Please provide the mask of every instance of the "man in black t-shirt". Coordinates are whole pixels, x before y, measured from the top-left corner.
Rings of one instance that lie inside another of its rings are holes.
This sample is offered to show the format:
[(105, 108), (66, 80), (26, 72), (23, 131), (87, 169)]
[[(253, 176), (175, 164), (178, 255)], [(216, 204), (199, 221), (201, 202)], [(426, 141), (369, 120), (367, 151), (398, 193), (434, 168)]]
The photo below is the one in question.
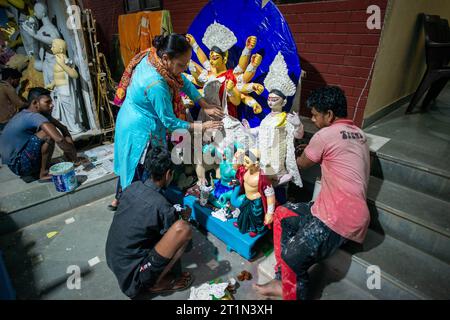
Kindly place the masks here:
[(193, 278), (191, 274), (187, 272), (182, 273), (175, 279), (171, 272), (191, 240), (192, 232), (187, 220), (191, 213), (190, 207), (182, 211), (180, 220), (174, 208), (161, 193), (163, 189), (169, 185), (173, 176), (173, 164), (168, 151), (160, 148), (154, 148), (147, 155), (144, 166), (151, 174), (151, 178), (144, 182), (140, 181), (135, 182), (125, 189), (121, 197), (121, 201), (115, 214), (110, 228), (106, 245), (106, 259), (109, 267), (115, 275), (124, 294), (131, 298), (135, 298), (140, 292), (145, 291), (158, 294), (160, 293), (185, 290), (191, 285)]

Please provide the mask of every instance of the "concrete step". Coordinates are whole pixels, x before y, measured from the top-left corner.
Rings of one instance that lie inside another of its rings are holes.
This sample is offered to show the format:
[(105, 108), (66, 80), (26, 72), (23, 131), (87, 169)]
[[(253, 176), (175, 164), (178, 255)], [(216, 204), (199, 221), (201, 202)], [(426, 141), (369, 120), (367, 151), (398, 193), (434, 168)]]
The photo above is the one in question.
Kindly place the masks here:
[[(359, 288), (351, 282), (345, 279), (341, 280), (335, 280), (327, 278), (323, 278), (321, 283), (318, 282), (318, 289), (314, 289), (313, 296), (315, 299), (326, 300), (378, 300), (377, 298), (366, 291)], [(325, 285), (327, 286), (321, 290), (320, 288)]]
[[(382, 154), (380, 151), (376, 153), (371, 153), (371, 175), (383, 180), (387, 180), (420, 192), (427, 194), (445, 201), (449, 201), (450, 189), (450, 172), (437, 168), (423, 165), (410, 161), (407, 156), (403, 157), (393, 156), (386, 152)], [(390, 144), (395, 143), (391, 141)], [(397, 149), (401, 147), (399, 145)]]
[[(414, 300), (418, 299), (416, 295), (409, 292), (407, 288), (399, 287), (395, 281), (388, 281), (385, 274), (381, 275), (380, 283), (383, 290), (383, 295), (378, 292), (373, 292), (364, 283), (367, 279), (366, 269), (369, 265), (352, 256), (344, 250), (339, 249), (333, 256), (311, 267), (309, 271), (311, 298), (316, 299), (328, 299), (345, 300), (350, 293), (351, 297), (356, 300), (355, 295), (359, 297), (359, 300), (371, 300), (375, 299), (390, 300), (398, 300), (403, 299), (410, 300)], [(259, 265), (258, 270), (260, 280), (259, 283), (265, 283), (274, 278), (274, 272), (275, 260), (274, 255), (271, 255)]]
[[(448, 126), (443, 122), (438, 124), (439, 130), (435, 128), (436, 139), (430, 139), (427, 132), (423, 133), (416, 129), (417, 123), (421, 119), (419, 115), (414, 115), (410, 117), (404, 117), (404, 109), (399, 116), (400, 121), (406, 122), (403, 126), (412, 127), (411, 136), (402, 137), (398, 137), (395, 133), (387, 134), (391, 128), (386, 126), (390, 124), (377, 125), (365, 130), (370, 135), (368, 135), (371, 152), (371, 174), (376, 177), (383, 180), (388, 180), (396, 183), (441, 199), (445, 201), (449, 199), (450, 191), (450, 170), (446, 165), (449, 161), (449, 154), (445, 152), (448, 142)], [(305, 129), (305, 140), (309, 140), (318, 130), (312, 123), (310, 119), (301, 116)], [(374, 137), (380, 139), (385, 139), (389, 142), (377, 146), (377, 142), (371, 141)], [(437, 125), (431, 119), (426, 120), (428, 129)], [(439, 154), (430, 155), (430, 150), (435, 150)], [(427, 117), (433, 118), (433, 116), (427, 115)], [(412, 135), (415, 139), (410, 139)]]
[[(347, 244), (332, 256), (316, 266), (320, 269), (319, 276), (314, 274), (313, 269), (309, 270), (312, 277), (311, 285), (320, 287), (321, 278), (334, 279), (334, 282), (345, 281), (357, 287), (373, 298), (386, 300), (409, 299), (447, 299), (450, 295), (450, 269), (449, 265), (437, 259), (399, 241), (389, 236), (383, 236), (369, 230), (366, 240), (362, 248), (354, 244)], [(367, 270), (371, 266), (378, 266), (381, 274), (379, 289), (369, 289), (368, 284), (369, 275)], [(273, 257), (262, 262), (258, 269), (260, 275), (266, 279), (273, 278), (273, 270), (274, 262)]]
[[(378, 299), (367, 291), (369, 290), (363, 290), (347, 279), (342, 277), (331, 269), (326, 269), (324, 264), (317, 264), (309, 270), (310, 278), (310, 299), (317, 300), (376, 300)], [(274, 259), (274, 255), (272, 254), (263, 261), (260, 264), (258, 268), (258, 284), (264, 284), (270, 281), (274, 277), (273, 272), (270, 272), (275, 264)]]
[(368, 192), (368, 201), (372, 219), (371, 228), (381, 233), (385, 233), (446, 262), (450, 264), (450, 203), (442, 200), (397, 184), (389, 181), (371, 177)]
[[(449, 202), (403, 186), (388, 180), (382, 180), (372, 176), (370, 178), (368, 192), (368, 203), (371, 214), (371, 228), (380, 233), (385, 233), (444, 261), (450, 263), (450, 204)], [(320, 176), (320, 166), (315, 166), (302, 172), (302, 176), (304, 183), (304, 188), (300, 191), (311, 195), (316, 177)]]
[(390, 282), (386, 287), (387, 290), (383, 289), (383, 280), (381, 290), (376, 290), (374, 294), (379, 292), (380, 296), (387, 295), (388, 297), (393, 295), (389, 291), (391, 284), (405, 290), (410, 294), (420, 299), (447, 299), (450, 295), (450, 268), (449, 264), (442, 261), (394, 238), (387, 235), (381, 235), (369, 229), (367, 237), (362, 247), (353, 243), (349, 243), (343, 248), (348, 255), (353, 254), (352, 259), (364, 267), (361, 273), (361, 277), (350, 279), (360, 287), (366, 287), (367, 281), (367, 274), (364, 276), (368, 266), (377, 265), (381, 270), (382, 278), (386, 280), (385, 283)]
[[(107, 236), (114, 214), (106, 208), (114, 196), (109, 196), (60, 214), (51, 218), (29, 226), (16, 232), (0, 236), (0, 246), (4, 251), (5, 262), (11, 277), (18, 299), (69, 300), (119, 300), (128, 299), (121, 291), (114, 275), (106, 264), (105, 247)], [(234, 252), (228, 252), (225, 244), (214, 236), (199, 229), (193, 227), (193, 248), (182, 256), (181, 261), (183, 268), (191, 272), (195, 278), (193, 286), (197, 287), (205, 283), (219, 278), (225, 281), (231, 277), (235, 278), (244, 269), (255, 275), (252, 281), (241, 282), (235, 295), (236, 300), (257, 300), (258, 298), (251, 285), (256, 282), (256, 269), (263, 256), (249, 262)], [(81, 288), (72, 290), (66, 286), (70, 275), (67, 271), (69, 266), (78, 266), (81, 271)], [(141, 299), (168, 300), (185, 300), (189, 299), (190, 289), (162, 296), (146, 296)], [(89, 260), (98, 257), (98, 263), (89, 265)], [(47, 234), (54, 231), (59, 233), (49, 238)], [(72, 223), (67, 225), (66, 221), (71, 218)]]
[(7, 167), (0, 168), (0, 182), (2, 186), (0, 193), (0, 235), (12, 232), (80, 206), (99, 199), (114, 193), (117, 177), (112, 174), (107, 175), (91, 182), (81, 184), (74, 192), (64, 193), (57, 192), (53, 183), (40, 183), (36, 181), (29, 183), (24, 182), (11, 173)]

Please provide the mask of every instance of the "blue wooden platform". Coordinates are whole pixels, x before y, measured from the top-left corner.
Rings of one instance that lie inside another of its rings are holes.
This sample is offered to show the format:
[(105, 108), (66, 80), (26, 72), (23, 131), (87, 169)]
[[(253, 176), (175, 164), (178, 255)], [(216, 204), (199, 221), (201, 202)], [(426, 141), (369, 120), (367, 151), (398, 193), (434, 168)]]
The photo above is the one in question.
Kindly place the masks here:
[(166, 197), (173, 203), (179, 203), (192, 208), (191, 218), (197, 222), (214, 235), (226, 244), (229, 251), (235, 251), (247, 260), (251, 260), (257, 253), (257, 245), (263, 237), (267, 234), (267, 230), (253, 238), (246, 234), (242, 234), (233, 224), (237, 219), (231, 219), (225, 222), (218, 219), (211, 215), (212, 210), (206, 207), (201, 206), (195, 196), (188, 196), (184, 197), (180, 190), (172, 187), (166, 190)]

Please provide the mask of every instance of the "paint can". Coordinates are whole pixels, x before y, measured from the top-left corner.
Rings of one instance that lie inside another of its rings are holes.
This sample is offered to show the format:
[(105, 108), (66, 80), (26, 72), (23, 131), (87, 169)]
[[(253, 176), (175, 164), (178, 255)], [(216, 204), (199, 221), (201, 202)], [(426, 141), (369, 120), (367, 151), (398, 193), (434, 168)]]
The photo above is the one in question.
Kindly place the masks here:
[(53, 182), (57, 191), (60, 192), (69, 192), (74, 190), (78, 185), (76, 177), (73, 163), (67, 162), (63, 162), (54, 165), (50, 168), (49, 173), (52, 177)]

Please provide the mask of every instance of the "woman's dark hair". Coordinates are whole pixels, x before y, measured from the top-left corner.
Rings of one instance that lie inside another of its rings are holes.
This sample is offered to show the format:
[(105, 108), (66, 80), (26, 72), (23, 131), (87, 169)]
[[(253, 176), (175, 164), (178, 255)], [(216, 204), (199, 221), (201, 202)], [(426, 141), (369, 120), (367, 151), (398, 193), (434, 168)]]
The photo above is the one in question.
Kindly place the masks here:
[(16, 79), (21, 79), (22, 75), (23, 74), (19, 71), (15, 69), (11, 68), (6, 68), (1, 71), (3, 81), (4, 80), (11, 79), (15, 80)]
[(164, 148), (159, 147), (155, 147), (150, 150), (147, 154), (144, 164), (145, 169), (149, 172), (152, 178), (157, 181), (160, 181), (169, 170), (173, 170), (175, 166), (171, 159), (171, 153)]
[(187, 52), (191, 47), (185, 36), (178, 34), (174, 33), (166, 36), (161, 35), (154, 38), (152, 44), (156, 48), (158, 57), (162, 58), (163, 54), (167, 54), (170, 59), (176, 58)]
[(343, 90), (336, 86), (327, 86), (314, 90), (308, 98), (306, 104), (308, 108), (315, 108), (319, 112), (324, 114), (329, 110), (333, 111), (335, 116), (341, 118), (347, 118), (347, 101)]
[(30, 89), (28, 96), (28, 103), (30, 104), (34, 101), (32, 100), (37, 100), (39, 97), (44, 96), (50, 96), (50, 91), (44, 88), (40, 87), (37, 87)]

